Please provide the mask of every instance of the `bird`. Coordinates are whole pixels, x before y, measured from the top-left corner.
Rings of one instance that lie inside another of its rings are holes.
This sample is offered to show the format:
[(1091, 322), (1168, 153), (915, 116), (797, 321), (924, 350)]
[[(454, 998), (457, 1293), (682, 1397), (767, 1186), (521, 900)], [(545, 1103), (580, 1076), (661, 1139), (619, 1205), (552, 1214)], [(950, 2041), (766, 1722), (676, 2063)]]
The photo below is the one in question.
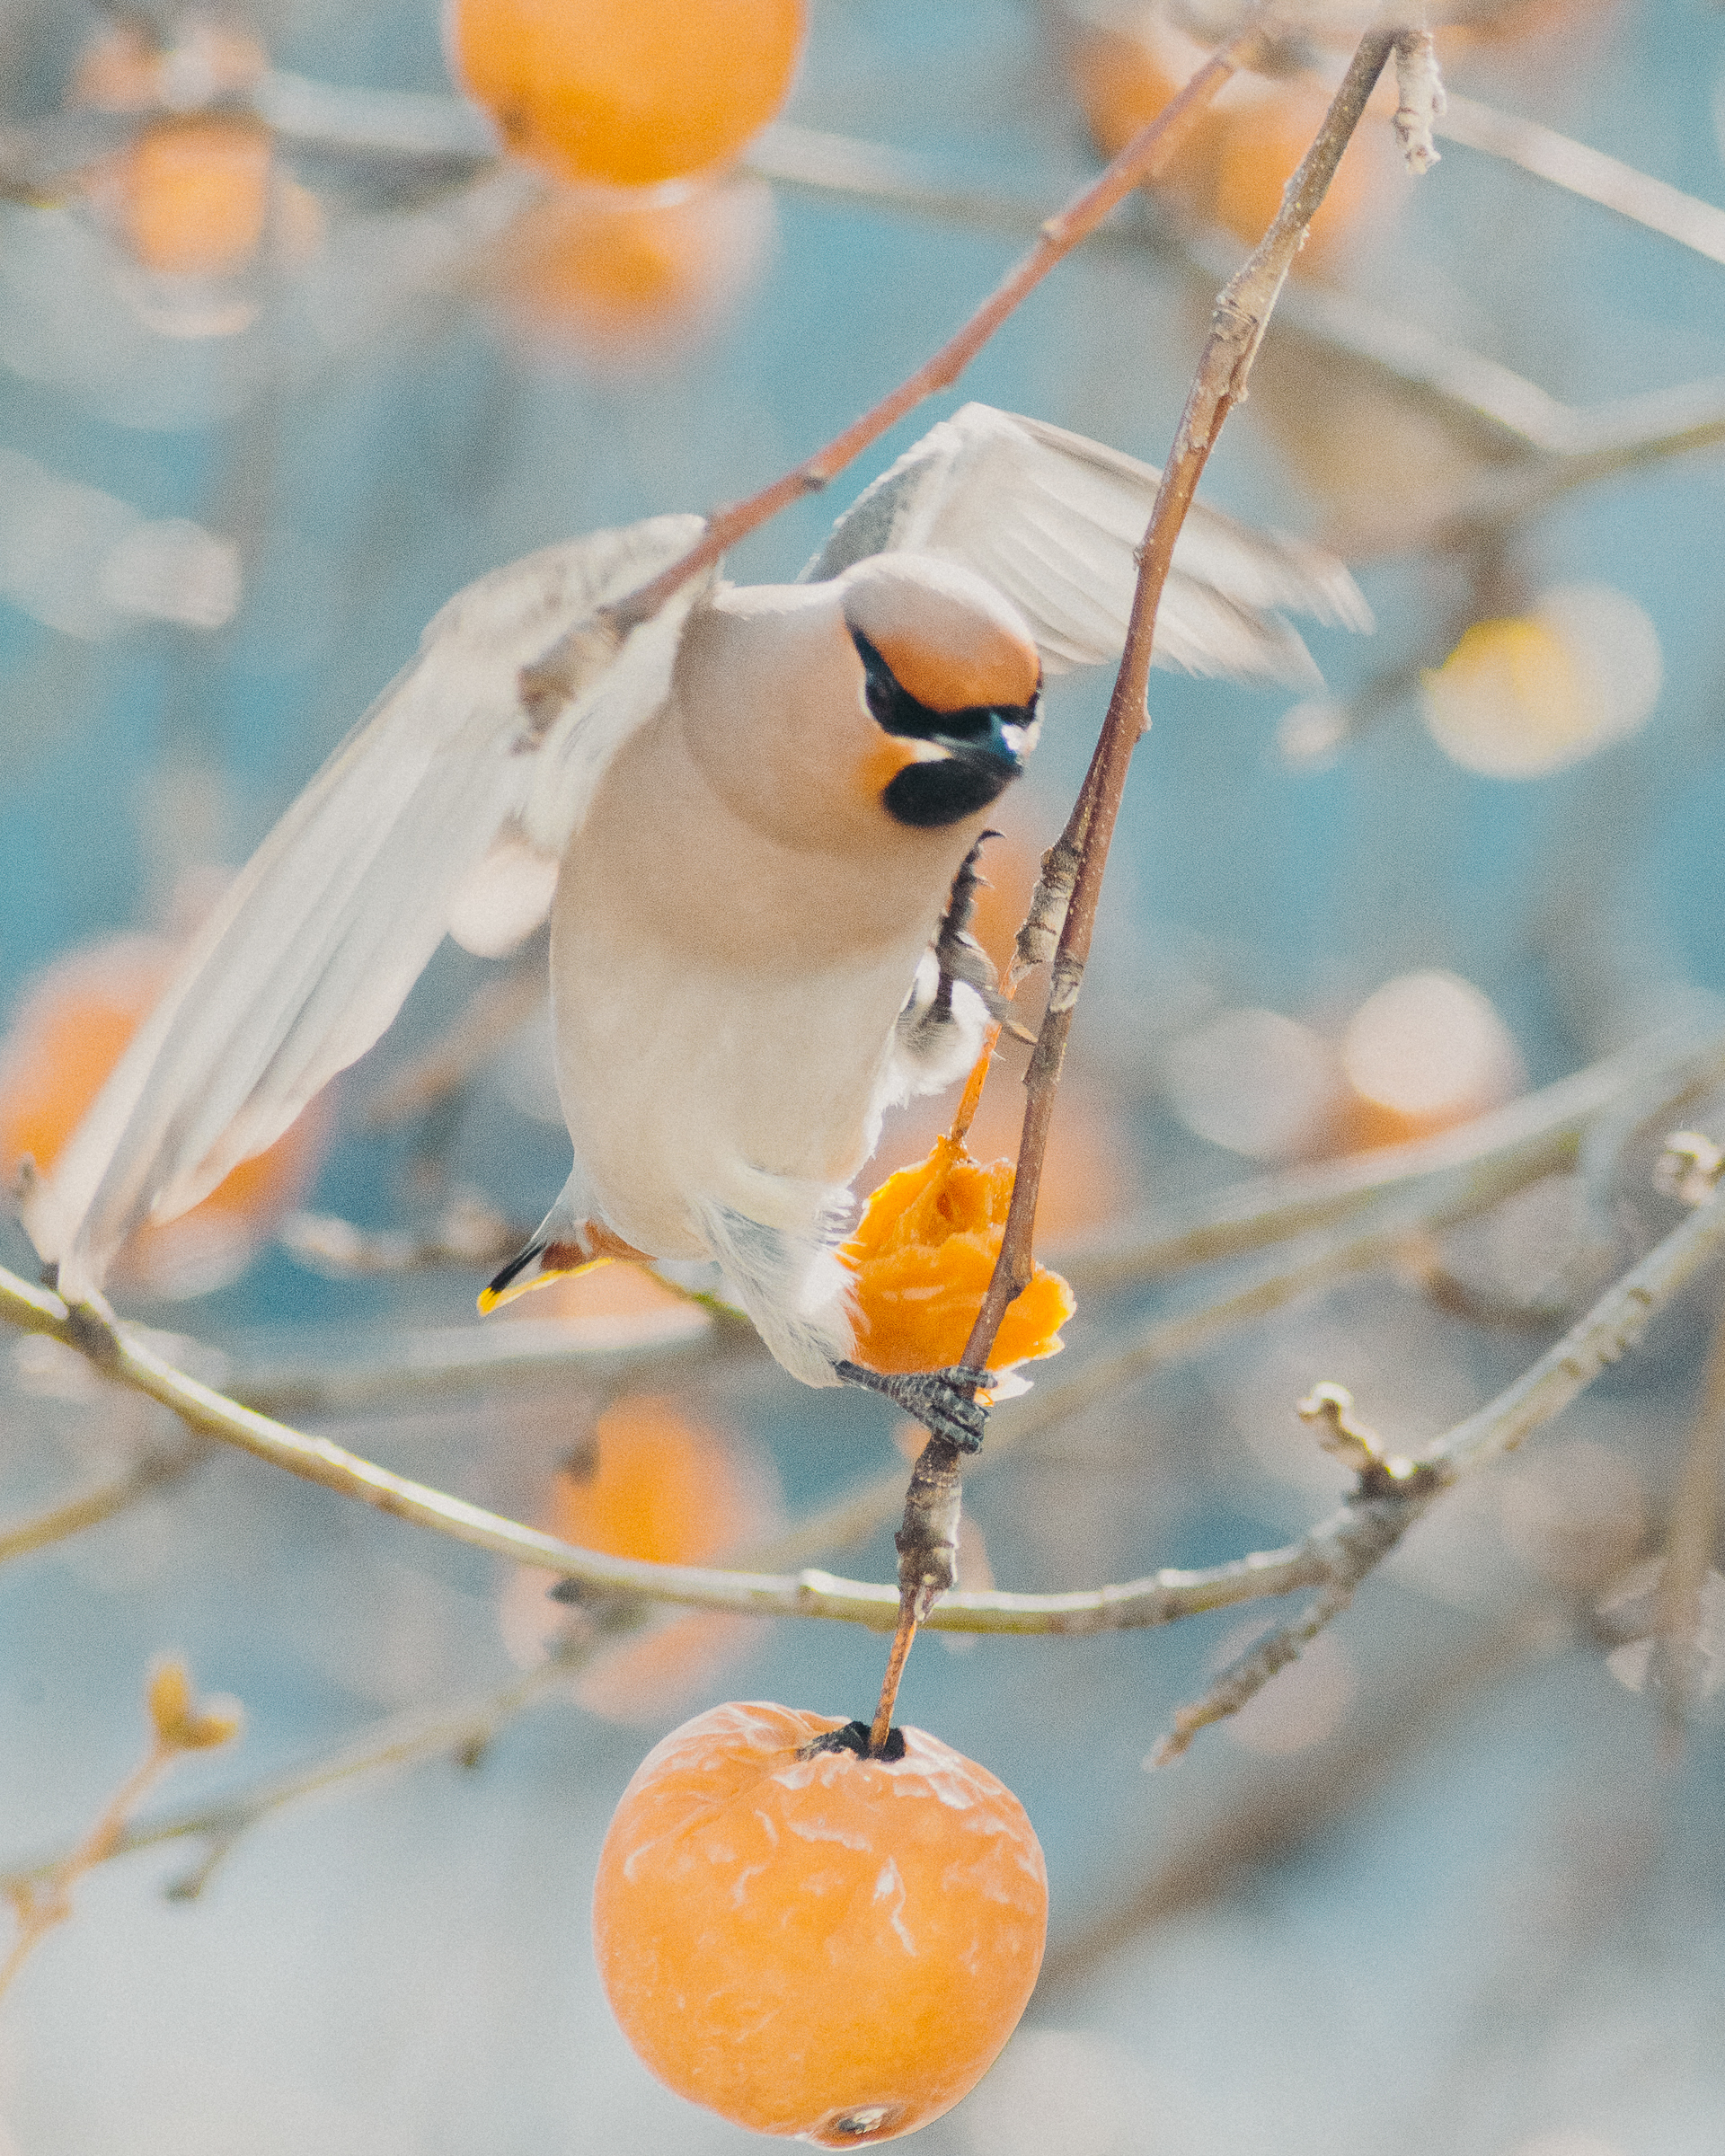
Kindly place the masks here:
[[(1048, 676), (1113, 658), (1122, 649), (1156, 469), (1050, 423), (969, 402), (932, 429), (858, 497), (794, 583), (734, 587), (712, 569), (621, 635), (594, 641), (591, 625), (694, 546), (706, 526), (698, 515), (666, 514), (544, 548), (472, 583), (432, 618), (415, 656), (277, 825), (202, 926), (174, 979), (48, 1174), (25, 1188), (21, 1211), (49, 1277), (69, 1304), (98, 1299), (108, 1266), (135, 1227), (181, 1214), (282, 1133), (314, 1094), (382, 1035), (446, 933), (482, 955), (502, 956), (547, 919), (556, 1073), (575, 1165), (534, 1238), (482, 1295), (481, 1308), (608, 1257), (714, 1260), (773, 1356), (805, 1384), (855, 1383), (888, 1395), (936, 1435), (971, 1450), (988, 1405), (976, 1372), (882, 1374), (852, 1360), (851, 1277), (837, 1255), (857, 1178), (892, 1104), (948, 1086), (975, 1061), (991, 1022), (987, 978), (964, 928), (986, 814), (1035, 747)], [(1361, 631), (1371, 618), (1348, 570), (1317, 548), (1196, 506), (1182, 528), (1156, 623), (1156, 662), (1246, 680), (1311, 683), (1316, 667), (1282, 609)], [(588, 658), (562, 693), (546, 694), (544, 659), (587, 641)]]

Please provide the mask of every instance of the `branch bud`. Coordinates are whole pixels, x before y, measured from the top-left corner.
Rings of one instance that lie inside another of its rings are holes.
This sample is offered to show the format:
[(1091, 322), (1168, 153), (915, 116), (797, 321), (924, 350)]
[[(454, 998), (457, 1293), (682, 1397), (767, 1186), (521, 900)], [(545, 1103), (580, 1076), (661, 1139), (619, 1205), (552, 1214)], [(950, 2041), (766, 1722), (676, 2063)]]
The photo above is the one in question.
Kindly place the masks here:
[(196, 1702), (186, 1665), (176, 1658), (166, 1658), (155, 1665), (146, 1689), (146, 1702), (158, 1742), (168, 1750), (199, 1750), (217, 1747), (235, 1736), (243, 1726), (243, 1712), (237, 1701), (222, 1696)]
[(1680, 1131), (1670, 1135), (1653, 1172), (1653, 1187), (1659, 1193), (1694, 1208), (1705, 1203), (1712, 1195), (1725, 1169), (1725, 1151), (1703, 1135), (1694, 1131)]

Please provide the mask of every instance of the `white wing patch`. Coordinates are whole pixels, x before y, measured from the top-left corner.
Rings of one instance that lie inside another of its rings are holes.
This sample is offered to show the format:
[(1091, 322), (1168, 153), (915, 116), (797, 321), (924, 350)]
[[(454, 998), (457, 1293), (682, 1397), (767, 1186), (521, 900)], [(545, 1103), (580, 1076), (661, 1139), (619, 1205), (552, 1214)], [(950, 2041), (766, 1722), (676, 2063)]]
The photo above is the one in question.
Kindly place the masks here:
[[(550, 548), (481, 579), (452, 600), (426, 629), (420, 653), (282, 818), (197, 937), (163, 1002), (132, 1042), (31, 1207), (30, 1232), (73, 1300), (92, 1292), (124, 1238), (146, 1218), (169, 1219), (204, 1197), (237, 1162), (270, 1145), (326, 1081), (367, 1049), (390, 1022), (461, 905), (486, 915), (480, 865), (496, 845), (547, 858), (535, 880), (518, 857), (510, 904), (491, 903), (491, 929), (526, 932), (549, 898), (555, 862), (604, 759), (571, 747), (589, 721), (608, 751), (650, 715), (667, 689), (680, 624), (703, 587), (690, 587), (627, 641), (616, 663), (562, 714), (538, 747), (525, 734), (518, 673), (583, 614), (624, 595), (686, 550), (702, 530), (699, 517), (667, 517)], [(541, 765), (560, 758), (546, 803)]]
[[(972, 403), (936, 427), (873, 483), (839, 522), (802, 579), (818, 581), (873, 553), (913, 550), (950, 556), (984, 575), (1025, 614), (1049, 672), (1112, 659), (1122, 647), (1137, 580), (1136, 550), (1142, 542), (1160, 479), (1155, 469), (1065, 429)], [(1370, 613), (1346, 568), (1320, 550), (1278, 535), (1257, 532), (1203, 506), (1194, 506), (1182, 530), (1158, 615), (1154, 658), (1190, 672), (1308, 684), (1318, 676), (1305, 645), (1277, 610), (1285, 608), (1336, 626), (1369, 629)]]

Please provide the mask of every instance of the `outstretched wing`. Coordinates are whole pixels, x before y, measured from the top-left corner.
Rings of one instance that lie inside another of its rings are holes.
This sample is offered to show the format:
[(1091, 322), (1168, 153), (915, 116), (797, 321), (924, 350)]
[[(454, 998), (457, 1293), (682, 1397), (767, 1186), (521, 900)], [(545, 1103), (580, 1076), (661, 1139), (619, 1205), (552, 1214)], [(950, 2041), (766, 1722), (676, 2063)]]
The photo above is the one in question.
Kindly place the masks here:
[(161, 1003), (136, 1037), (26, 1212), (40, 1255), (59, 1264), (62, 1292), (75, 1300), (93, 1288), (125, 1237), (146, 1218), (169, 1219), (204, 1197), (237, 1162), (270, 1145), (317, 1091), (380, 1037), (454, 919), (482, 949), (523, 935), (548, 908), (558, 862), (611, 753), (665, 698), (684, 618), (704, 586), (697, 580), (632, 635), (542, 735), (530, 731), (518, 690), (518, 673), (592, 610), (622, 596), (685, 552), (701, 533), (701, 518), (673, 515), (549, 548), (479, 579), (446, 605), (426, 630), (419, 653), (282, 818), (203, 927)]
[[(1137, 579), (1137, 559), (1161, 476), (1156, 469), (1066, 429), (972, 402), (933, 429), (871, 485), (838, 522), (801, 580), (824, 580), (866, 556), (890, 551), (930, 552), (959, 559), (987, 578), (1026, 616), (1049, 672), (1111, 659), (1123, 646)], [(1158, 613), (1154, 653), (1156, 662), (1196, 673), (1309, 685), (1317, 670), (1282, 609), (1358, 631), (1371, 627), (1370, 612), (1345, 567), (1320, 550), (1285, 536), (1255, 530), (1197, 504), (1186, 518)]]

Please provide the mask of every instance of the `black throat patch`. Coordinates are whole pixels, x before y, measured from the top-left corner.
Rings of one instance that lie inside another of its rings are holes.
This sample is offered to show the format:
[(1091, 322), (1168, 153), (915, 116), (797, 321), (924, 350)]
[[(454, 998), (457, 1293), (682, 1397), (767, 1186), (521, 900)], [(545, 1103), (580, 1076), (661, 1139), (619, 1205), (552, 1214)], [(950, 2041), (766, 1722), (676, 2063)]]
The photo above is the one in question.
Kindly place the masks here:
[(1039, 688), (1025, 704), (978, 705), (940, 712), (916, 699), (898, 680), (886, 658), (865, 635), (853, 628), (851, 634), (865, 671), (865, 699), (870, 713), (886, 733), (931, 742), (947, 753), (940, 757), (907, 764), (894, 776), (881, 794), (882, 805), (895, 820), (912, 828), (939, 828), (959, 821), (987, 807), (1023, 771), (1023, 749), (1039, 724)]

